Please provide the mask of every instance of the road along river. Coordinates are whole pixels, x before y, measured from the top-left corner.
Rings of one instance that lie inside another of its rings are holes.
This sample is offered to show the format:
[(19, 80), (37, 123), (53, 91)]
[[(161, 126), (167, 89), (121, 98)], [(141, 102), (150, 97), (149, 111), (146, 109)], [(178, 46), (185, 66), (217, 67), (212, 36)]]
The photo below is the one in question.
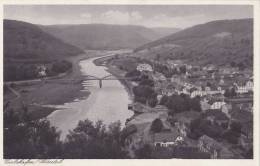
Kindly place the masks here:
[[(90, 91), (91, 93), (87, 99), (77, 99), (72, 102), (63, 104), (65, 105), (55, 106), (58, 110), (54, 112), (47, 117), (50, 121), (51, 125), (56, 126), (61, 132), (61, 139), (65, 138), (69, 131), (75, 128), (80, 120), (88, 119), (92, 121), (103, 120), (104, 124), (108, 125), (112, 122), (120, 120), (123, 126), (126, 120), (126, 119), (132, 116), (133, 112), (129, 111), (127, 107), (131, 102), (127, 92), (124, 86), (117, 80), (108, 80), (102, 81), (102, 88), (99, 88), (99, 82), (96, 80), (87, 80), (83, 82), (84, 90)], [(81, 70), (82, 75), (90, 75), (95, 76), (100, 78), (110, 74), (106, 71), (106, 67), (102, 66), (96, 66), (93, 62), (96, 58), (91, 58), (89, 59), (83, 60), (79, 63)]]

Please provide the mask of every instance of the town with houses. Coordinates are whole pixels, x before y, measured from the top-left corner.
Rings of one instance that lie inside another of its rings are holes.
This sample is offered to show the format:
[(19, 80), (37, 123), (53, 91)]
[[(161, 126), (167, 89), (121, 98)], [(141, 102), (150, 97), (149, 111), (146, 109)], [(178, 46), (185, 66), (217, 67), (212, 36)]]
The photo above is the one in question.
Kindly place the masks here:
[[(255, 89), (257, 81), (255, 69), (256, 44), (255, 35), (259, 27), (256, 17), (258, 7), (256, 2), (238, 4), (234, 3), (223, 4), (215, 1), (200, 5), (176, 2), (133, 4), (129, 3), (111, 4), (54, 4), (3, 4), (3, 107), (3, 158), (7, 164), (29, 163), (34, 159), (39, 163), (47, 161), (71, 159), (160, 159), (169, 159), (173, 162), (183, 159), (231, 159), (244, 165), (258, 165), (258, 147), (256, 125), (257, 104), (254, 99), (258, 94)], [(208, 164), (207, 160), (200, 160), (201, 163)], [(225, 164), (233, 165), (225, 160)]]
[[(134, 150), (141, 147), (145, 148), (152, 147), (153, 158), (210, 158), (217, 159), (240, 158), (252, 158), (253, 154), (253, 79), (252, 70), (248, 69), (241, 70), (237, 67), (218, 67), (213, 65), (199, 66), (194, 66), (187, 64), (180, 60), (168, 60), (161, 62), (154, 60), (142, 59), (138, 57), (123, 56), (118, 58), (120, 62), (131, 59), (136, 59), (136, 69), (131, 72), (125, 67), (119, 66), (119, 68), (128, 71), (128, 74), (124, 71), (122, 75), (135, 75), (132, 73), (153, 81), (151, 86), (155, 93), (156, 97), (155, 103), (151, 105), (149, 102), (139, 102), (134, 91), (134, 102), (128, 106), (135, 114), (127, 120), (124, 132), (129, 153)], [(112, 64), (112, 67), (118, 68), (115, 58), (106, 60), (106, 64)], [(142, 83), (133, 79), (130, 86), (133, 90)], [(164, 68), (168, 71), (175, 71), (171, 75), (160, 72), (160, 68)], [(181, 102), (178, 109), (177, 107), (178, 103), (168, 104), (173, 101), (169, 98)], [(184, 98), (190, 101), (182, 101), (177, 97)], [(183, 107), (183, 105), (191, 105), (188, 107)]]

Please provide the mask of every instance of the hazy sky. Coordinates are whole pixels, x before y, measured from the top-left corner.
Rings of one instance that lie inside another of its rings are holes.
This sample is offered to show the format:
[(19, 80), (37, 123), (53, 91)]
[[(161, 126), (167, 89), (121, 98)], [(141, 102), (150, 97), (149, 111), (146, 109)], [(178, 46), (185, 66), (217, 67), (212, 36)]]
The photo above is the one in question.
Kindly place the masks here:
[(121, 24), (142, 25), (148, 27), (175, 27), (184, 28), (198, 24), (214, 20), (226, 19), (253, 18), (253, 7), (246, 5), (155, 5), (85, 5), (4, 5), (4, 19), (12, 19), (24, 21), (36, 24), (50, 25), (51, 24), (89, 24), (94, 23), (117, 24)]

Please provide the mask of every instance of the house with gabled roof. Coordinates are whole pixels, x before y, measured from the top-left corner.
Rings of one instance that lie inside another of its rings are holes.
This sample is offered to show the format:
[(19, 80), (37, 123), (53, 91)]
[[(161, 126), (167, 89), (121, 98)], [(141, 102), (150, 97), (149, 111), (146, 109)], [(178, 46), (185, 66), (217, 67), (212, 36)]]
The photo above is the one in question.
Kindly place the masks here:
[(166, 132), (154, 133), (153, 138), (153, 142), (154, 146), (165, 147), (175, 146), (183, 142), (184, 140), (185, 139), (181, 136), (179, 134), (176, 130), (174, 130), (170, 132)]
[(236, 92), (237, 93), (241, 94), (246, 93), (250, 92), (248, 91), (253, 91), (253, 80), (251, 79), (247, 80), (249, 79), (243, 78), (239, 78), (234, 84)]

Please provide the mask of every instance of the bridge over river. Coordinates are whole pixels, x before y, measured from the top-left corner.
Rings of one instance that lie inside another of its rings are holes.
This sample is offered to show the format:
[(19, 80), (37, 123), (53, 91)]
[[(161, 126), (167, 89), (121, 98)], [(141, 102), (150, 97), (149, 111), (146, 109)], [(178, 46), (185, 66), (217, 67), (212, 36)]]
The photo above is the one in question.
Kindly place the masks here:
[(106, 67), (102, 66), (96, 66), (93, 62), (96, 58), (91, 58), (89, 59), (83, 60), (79, 63), (81, 74), (80, 79), (60, 79), (60, 81), (65, 81), (63, 82), (68, 83), (76, 81), (80, 81), (84, 88), (83, 91), (89, 91), (90, 95), (85, 98), (79, 98), (71, 102), (56, 106), (57, 110), (55, 111), (47, 117), (50, 121), (52, 125), (57, 127), (61, 131), (61, 138), (64, 139), (69, 131), (75, 128), (79, 121), (87, 119), (94, 121), (102, 120), (105, 125), (108, 125), (113, 122), (120, 121), (123, 126), (126, 120), (132, 116), (133, 112), (128, 109), (128, 105), (132, 102), (130, 97), (126, 89), (119, 80), (127, 80), (133, 78), (120, 77), (116, 77), (112, 75), (108, 72)]
[(69, 83), (74, 82), (83, 82), (89, 80), (95, 80), (99, 82), (99, 87), (102, 88), (103, 82), (103, 81), (110, 80), (131, 80), (135, 78), (138, 78), (136, 77), (117, 77), (119, 76), (115, 77), (114, 75), (110, 74), (102, 77), (93, 76), (91, 75), (87, 75), (83, 78), (77, 79), (64, 79), (52, 80), (48, 80), (48, 82), (54, 81), (57, 82)]

